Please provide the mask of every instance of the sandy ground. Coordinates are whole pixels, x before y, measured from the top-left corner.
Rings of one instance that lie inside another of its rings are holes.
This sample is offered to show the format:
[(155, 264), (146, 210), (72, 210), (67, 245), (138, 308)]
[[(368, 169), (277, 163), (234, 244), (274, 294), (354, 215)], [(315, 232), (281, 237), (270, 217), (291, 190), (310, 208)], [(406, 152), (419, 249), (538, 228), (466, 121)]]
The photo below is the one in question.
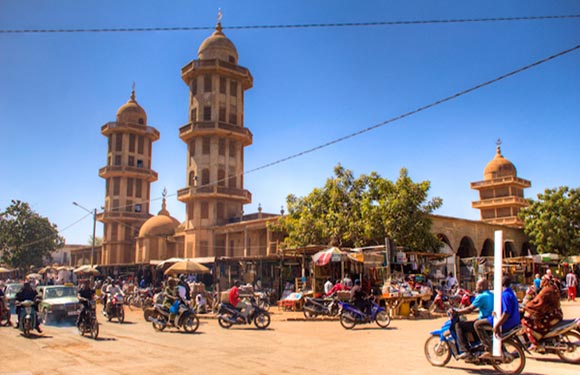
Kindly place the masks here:
[[(273, 307), (271, 324), (268, 330), (260, 331), (250, 326), (235, 326), (228, 330), (219, 327), (215, 319), (203, 317), (198, 331), (191, 335), (172, 330), (157, 332), (143, 320), (142, 311), (128, 311), (125, 324), (107, 323), (99, 312), (100, 332), (98, 341), (79, 336), (75, 327), (45, 326), (43, 335), (30, 339), (21, 336), (17, 329), (0, 327), (0, 374), (161, 374), (353, 374), (494, 374), (492, 367), (480, 367), (453, 360), (444, 368), (431, 367), (423, 355), (423, 345), (430, 331), (440, 327), (445, 318), (416, 320), (393, 320), (386, 330), (372, 324), (358, 326), (353, 330), (344, 330), (337, 320), (303, 321), (300, 313), (283, 312)], [(556, 356), (528, 356), (524, 374), (539, 374), (578, 375), (580, 366), (562, 363)], [(580, 317), (580, 300), (574, 304), (563, 302), (565, 318)]]

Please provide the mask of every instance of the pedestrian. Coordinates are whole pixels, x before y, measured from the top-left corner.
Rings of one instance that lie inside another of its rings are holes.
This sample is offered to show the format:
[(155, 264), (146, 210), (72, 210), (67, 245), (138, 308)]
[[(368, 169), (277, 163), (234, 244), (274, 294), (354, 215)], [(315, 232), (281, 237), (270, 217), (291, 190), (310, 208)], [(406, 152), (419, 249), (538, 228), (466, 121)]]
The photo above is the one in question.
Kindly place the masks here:
[(332, 282), (331, 281), (328, 277), (324, 285), (324, 293), (325, 295), (329, 294), (329, 293), (333, 286)]
[(572, 300), (574, 303), (577, 291), (578, 280), (576, 274), (572, 271), (574, 270), (571, 266), (567, 275), (566, 274), (567, 295), (567, 299), (568, 301)]
[(535, 290), (538, 292), (540, 289), (541, 282), (541, 278), (539, 273), (536, 273), (535, 276), (534, 282)]

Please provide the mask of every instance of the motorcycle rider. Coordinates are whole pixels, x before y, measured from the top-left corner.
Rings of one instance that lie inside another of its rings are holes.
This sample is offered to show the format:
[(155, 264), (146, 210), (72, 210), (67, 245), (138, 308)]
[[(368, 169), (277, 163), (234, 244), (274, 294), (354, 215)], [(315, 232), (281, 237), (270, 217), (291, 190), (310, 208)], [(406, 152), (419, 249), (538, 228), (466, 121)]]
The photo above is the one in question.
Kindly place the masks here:
[(239, 289), (240, 283), (238, 280), (234, 280), (233, 286), (230, 290), (229, 295), (229, 303), (237, 309), (239, 309), (246, 322), (248, 322), (248, 308), (247, 304), (242, 301), (239, 297)]
[(511, 287), (511, 280), (510, 276), (506, 275), (502, 279), (502, 285), (503, 289), (501, 297), (501, 307), (502, 313), (496, 326), (494, 328), (493, 316), (486, 319), (482, 319), (475, 322), (474, 327), (481, 341), (485, 348), (486, 352), (481, 355), (480, 358), (492, 358), (491, 348), (492, 348), (491, 338), (488, 331), (493, 330), (494, 335), (499, 336), (501, 332), (507, 332), (520, 324), (519, 306), (517, 297)]
[(169, 317), (168, 325), (173, 325), (173, 321), (175, 318), (175, 313), (171, 312), (173, 311), (172, 307), (179, 298), (178, 294), (177, 281), (174, 277), (169, 277), (163, 294), (164, 298), (163, 303), (164, 307), (170, 312)]
[[(28, 300), (36, 302), (33, 307), (38, 314), (38, 306), (39, 300), (37, 299), (38, 295), (37, 291), (32, 288), (30, 282), (25, 282), (22, 289), (16, 294), (15, 299), (18, 302), (22, 302)], [(20, 314), (23, 306), (16, 306), (16, 313), (18, 321), (17, 322), (15, 328), (19, 328), (20, 322)], [(42, 333), (40, 326), (40, 320), (37, 315), (36, 324), (36, 329), (38, 333)]]
[(83, 319), (85, 319), (88, 312), (91, 309), (90, 302), (95, 296), (95, 290), (91, 288), (89, 283), (87, 282), (82, 284), (77, 296), (79, 300), (83, 307), (77, 319), (76, 325), (79, 326)]
[(124, 294), (122, 290), (119, 286), (119, 284), (117, 280), (112, 280), (112, 283), (107, 287), (106, 292), (108, 303), (107, 301), (106, 310), (109, 313), (112, 306), (111, 301), (113, 297), (119, 294), (124, 297)]
[(181, 297), (183, 301), (185, 301), (189, 302), (191, 299), (191, 289), (188, 283), (187, 282), (186, 277), (184, 274), (180, 274), (182, 275), (179, 275), (178, 287), (184, 288), (183, 289), (183, 296), (181, 296), (181, 291), (180, 293), (180, 297)]
[[(476, 285), (476, 293), (478, 293), (472, 304), (464, 308), (456, 310), (452, 309), (448, 310), (450, 314), (461, 315), (470, 313), (479, 308), (479, 314), (477, 320), (487, 318), (491, 316), (493, 309), (493, 294), (489, 292), (488, 279), (479, 279)], [(469, 341), (467, 335), (470, 332), (474, 337), (478, 337), (476, 332), (474, 326), (476, 320), (471, 320), (469, 321), (459, 321), (455, 324), (455, 328), (457, 335), (457, 339), (459, 347), (462, 353), (458, 357), (458, 359), (471, 359), (472, 355), (470, 351)]]
[(367, 293), (361, 288), (361, 283), (359, 279), (355, 279), (354, 285), (350, 291), (350, 300), (353, 305), (359, 310), (365, 314), (370, 316), (370, 307), (371, 305), (367, 297)]

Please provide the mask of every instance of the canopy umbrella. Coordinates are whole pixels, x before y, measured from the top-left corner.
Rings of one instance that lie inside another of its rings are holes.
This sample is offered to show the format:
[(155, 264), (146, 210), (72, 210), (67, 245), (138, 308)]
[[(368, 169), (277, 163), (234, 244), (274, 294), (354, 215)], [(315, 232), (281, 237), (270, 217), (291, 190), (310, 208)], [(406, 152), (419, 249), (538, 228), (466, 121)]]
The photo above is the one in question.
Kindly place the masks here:
[(9, 269), (8, 268), (2, 267), (0, 267), (0, 268), (0, 273), (8, 273), (14, 271)]
[(211, 269), (199, 263), (191, 261), (181, 261), (174, 264), (165, 271), (164, 275), (172, 274), (187, 273), (209, 273)]
[(338, 254), (342, 255), (343, 253), (340, 249), (336, 247), (333, 247), (328, 249), (320, 251), (316, 253), (312, 256), (312, 260), (316, 266), (322, 266), (326, 265), (331, 261), (332, 257), (334, 254)]
[(37, 271), (37, 273), (42, 274), (43, 274), (55, 269), (51, 266), (47, 266), (43, 267)]
[(41, 280), (43, 277), (43, 276), (37, 273), (31, 273), (27, 275), (26, 274), (26, 279), (32, 279), (30, 278), (37, 279)]
[(78, 274), (83, 274), (98, 275), (101, 273), (94, 267), (89, 266), (91, 265), (83, 265), (73, 270), (73, 273)]

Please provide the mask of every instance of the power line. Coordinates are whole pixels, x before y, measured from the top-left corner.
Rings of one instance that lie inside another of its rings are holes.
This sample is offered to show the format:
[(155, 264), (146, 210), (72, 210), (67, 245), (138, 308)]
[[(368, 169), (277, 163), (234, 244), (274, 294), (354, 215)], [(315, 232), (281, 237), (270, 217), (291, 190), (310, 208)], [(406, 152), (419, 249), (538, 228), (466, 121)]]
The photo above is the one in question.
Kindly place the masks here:
[[(246, 175), (257, 171), (262, 170), (319, 150), (371, 131), (386, 125), (426, 110), (455, 99), (500, 81), (518, 74), (552, 60), (580, 49), (580, 44), (573, 47), (562, 51), (509, 72), (446, 97), (427, 104), (416, 109), (391, 118), (382, 122), (341, 137), (335, 139), (317, 146), (294, 154), (263, 165), (240, 174), (240, 176)], [(224, 179), (207, 184), (197, 186), (197, 188), (219, 185), (219, 183), (227, 179)], [(90, 215), (85, 215), (79, 220), (64, 228), (61, 232), (69, 228)], [(115, 220), (115, 221), (132, 229), (137, 229), (137, 228), (121, 221)], [(139, 203), (149, 203), (161, 198), (152, 199), (140, 201)], [(167, 197), (177, 196), (177, 192), (166, 196)]]
[[(580, 14), (573, 14), (569, 15), (537, 16), (505, 17), (481, 18), (453, 19), (429, 20), (387, 21), (365, 22), (333, 23), (291, 24), (263, 25), (240, 25), (221, 27), (225, 30), (275, 29), (327, 28), (350, 27), (366, 27), (389, 26), (414, 25), (441, 24), (472, 23), (497, 22), (531, 21), (580, 18)], [(116, 28), (90, 28), (68, 29), (0, 29), (0, 33), (7, 34), (42, 33), (89, 33), (130, 32), (162, 32), (185, 31), (214, 30), (216, 26), (178, 26), (176, 27), (138, 27)]]

